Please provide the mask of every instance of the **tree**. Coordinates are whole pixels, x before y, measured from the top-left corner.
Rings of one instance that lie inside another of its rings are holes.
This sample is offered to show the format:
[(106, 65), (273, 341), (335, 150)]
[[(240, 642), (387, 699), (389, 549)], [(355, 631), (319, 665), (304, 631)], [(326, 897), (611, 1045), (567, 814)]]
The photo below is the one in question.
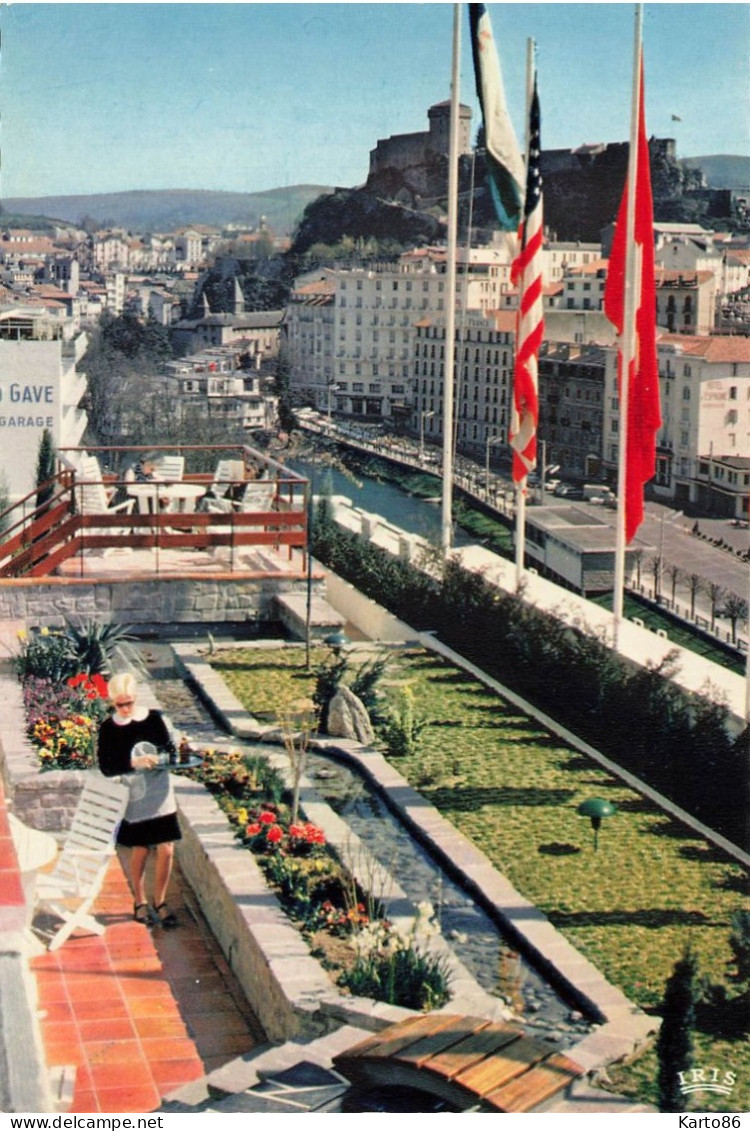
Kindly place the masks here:
[(45, 427), (39, 442), (37, 459), (36, 476), (37, 495), (36, 500), (37, 509), (43, 507), (47, 503), (54, 493), (54, 484), (50, 482), (56, 474), (56, 453), (51, 432)]
[(290, 367), (288, 359), (282, 351), (278, 359), (275, 380), (275, 389), (278, 399), (278, 419), (280, 431), (291, 432), (296, 427), (296, 419), (292, 408)]
[(712, 632), (715, 628), (716, 618), (719, 606), (725, 595), (725, 590), (721, 585), (715, 582), (707, 582), (706, 589), (710, 600), (711, 614), (711, 626)]
[(653, 576), (653, 583), (654, 599), (658, 601), (661, 596), (662, 558), (658, 555), (654, 555), (649, 561), (649, 567)]
[(695, 573), (689, 573), (686, 577), (686, 581), (690, 597), (690, 616), (693, 621), (695, 618), (695, 609), (696, 599), (699, 594), (704, 591), (704, 579), (699, 575)]
[(659, 1111), (664, 1112), (681, 1112), (685, 1110), (685, 1097), (681, 1090), (680, 1074), (686, 1072), (691, 1068), (693, 1060), (693, 1030), (695, 1023), (695, 1006), (697, 995), (697, 960), (688, 948), (676, 964), (666, 985), (663, 1006), (662, 1023), (657, 1043), (659, 1102)]
[(732, 643), (735, 645), (737, 640), (736, 633), (738, 622), (748, 620), (748, 601), (731, 591), (726, 594), (723, 606), (719, 611), (720, 615), (728, 619), (731, 625), (732, 639)]
[(5, 471), (0, 470), (0, 537), (4, 534), (10, 524), (11, 519), (10, 516), (5, 514), (11, 505), (9, 485)]
[(664, 566), (664, 573), (670, 581), (671, 589), (671, 600), (672, 608), (674, 609), (676, 597), (676, 589), (677, 585), (681, 580), (683, 576), (683, 571), (681, 567), (671, 563)]

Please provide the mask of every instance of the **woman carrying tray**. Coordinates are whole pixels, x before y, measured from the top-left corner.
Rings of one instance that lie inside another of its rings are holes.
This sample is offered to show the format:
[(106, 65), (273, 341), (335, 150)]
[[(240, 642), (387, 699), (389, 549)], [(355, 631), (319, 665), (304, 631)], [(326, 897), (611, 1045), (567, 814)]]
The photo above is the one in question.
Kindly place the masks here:
[[(162, 713), (137, 705), (137, 683), (130, 673), (118, 673), (109, 681), (108, 693), (115, 712), (100, 725), (97, 746), (99, 767), (105, 776), (127, 775), (125, 779), (130, 787), (130, 800), (118, 833), (118, 844), (130, 850), (129, 871), (134, 900), (134, 919), (149, 925), (149, 910), (145, 892), (145, 871), (149, 850), (155, 850), (153, 911), (159, 923), (166, 928), (177, 926), (177, 918), (167, 904), (167, 890), (172, 870), (175, 842), (181, 838), (170, 774), (158, 771), (160, 750), (175, 754), (175, 746)], [(150, 744), (156, 751), (142, 752), (138, 748), (141, 743)]]

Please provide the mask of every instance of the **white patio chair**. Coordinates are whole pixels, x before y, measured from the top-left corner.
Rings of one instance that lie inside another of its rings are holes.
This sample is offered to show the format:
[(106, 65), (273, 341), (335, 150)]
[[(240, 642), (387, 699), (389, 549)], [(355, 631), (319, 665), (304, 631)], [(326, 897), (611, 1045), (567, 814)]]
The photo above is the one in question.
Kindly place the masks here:
[[(119, 502), (113, 502), (116, 492), (104, 483), (99, 461), (96, 457), (86, 456), (81, 461), (78, 485), (76, 489), (76, 502), (81, 514), (91, 516), (116, 513), (131, 514), (135, 504), (135, 498), (129, 497)], [(132, 552), (132, 547), (122, 545), (105, 548), (102, 555), (107, 556), (120, 550), (124, 552)], [(123, 535), (125, 530), (115, 529), (107, 532), (115, 536)]]
[(101, 469), (97, 457), (87, 456), (81, 460), (77, 491), (77, 502), (81, 513), (87, 515), (96, 515), (106, 513), (128, 513), (132, 511), (135, 500), (130, 498), (118, 503), (112, 503), (115, 492), (104, 483)]
[(234, 505), (236, 509), (242, 512), (267, 512), (273, 509), (276, 493), (276, 483), (272, 480), (256, 480), (248, 483), (243, 492), (241, 498), (236, 501)]
[(244, 465), (242, 460), (222, 459), (217, 464), (212, 483), (212, 493), (217, 497), (226, 495), (233, 483), (242, 481), (244, 477)]
[(164, 455), (154, 462), (154, 473), (156, 479), (166, 482), (178, 482), (182, 480), (184, 475), (185, 457), (177, 455)]
[(90, 910), (100, 890), (108, 867), (116, 849), (116, 835), (130, 796), (129, 787), (118, 779), (110, 779), (93, 770), (87, 772), (84, 787), (70, 828), (55, 866), (51, 873), (38, 873), (36, 888), (36, 910), (50, 911), (63, 921), (52, 930), (48, 950), (58, 949), (76, 929), (83, 928), (96, 934), (102, 934), (106, 928), (91, 915)]

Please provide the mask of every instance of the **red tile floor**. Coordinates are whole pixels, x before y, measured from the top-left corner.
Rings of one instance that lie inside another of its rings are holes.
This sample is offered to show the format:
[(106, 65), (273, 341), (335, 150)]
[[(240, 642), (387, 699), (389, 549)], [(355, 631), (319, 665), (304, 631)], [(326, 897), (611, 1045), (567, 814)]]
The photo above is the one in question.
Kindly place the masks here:
[(136, 1113), (156, 1110), (165, 1095), (251, 1048), (263, 1039), (258, 1024), (177, 869), (169, 891), (170, 904), (179, 914), (180, 926), (173, 930), (145, 927), (132, 920), (132, 895), (118, 859), (113, 860), (93, 913), (107, 926), (104, 935), (77, 933), (56, 951), (32, 958), (31, 969), (37, 980), (41, 1030), (48, 1068), (74, 1065), (76, 1072), (71, 1113)]

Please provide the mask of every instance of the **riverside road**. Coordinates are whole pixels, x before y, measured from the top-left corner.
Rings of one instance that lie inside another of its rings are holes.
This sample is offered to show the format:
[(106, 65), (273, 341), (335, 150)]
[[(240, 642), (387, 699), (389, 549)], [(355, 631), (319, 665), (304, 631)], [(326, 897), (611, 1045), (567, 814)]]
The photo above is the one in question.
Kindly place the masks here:
[[(697, 518), (700, 531), (710, 538), (723, 540), (732, 549), (721, 549), (692, 533), (696, 520), (659, 503), (648, 501), (638, 539), (647, 546), (641, 566), (641, 582), (648, 595), (654, 586), (653, 558), (661, 556), (663, 564), (661, 587), (662, 596), (671, 600), (672, 582), (668, 572), (670, 565), (680, 569), (675, 589), (676, 605), (686, 613), (691, 602), (686, 578), (692, 573), (703, 579), (703, 587), (696, 595), (695, 608), (698, 615), (710, 622), (712, 609), (707, 587), (712, 584), (747, 601), (750, 590), (750, 565), (736, 553), (747, 553), (750, 548), (750, 530), (732, 525), (726, 518)], [(328, 420), (320, 414), (309, 412), (301, 416), (300, 423), (305, 430), (339, 444), (400, 463), (413, 469), (438, 474), (441, 456), (438, 447), (421, 447), (417, 441), (401, 436), (368, 433), (366, 429), (355, 430)], [(506, 518), (513, 516), (513, 486), (508, 478), (463, 456), (456, 456), (454, 483), (465, 493)], [(617, 513), (602, 506), (577, 500), (574, 505), (614, 527)], [(717, 617), (717, 627), (723, 639), (731, 640), (730, 623)], [(552, 503), (553, 495), (547, 491), (544, 503)], [(747, 640), (747, 634), (740, 625), (739, 638)]]

